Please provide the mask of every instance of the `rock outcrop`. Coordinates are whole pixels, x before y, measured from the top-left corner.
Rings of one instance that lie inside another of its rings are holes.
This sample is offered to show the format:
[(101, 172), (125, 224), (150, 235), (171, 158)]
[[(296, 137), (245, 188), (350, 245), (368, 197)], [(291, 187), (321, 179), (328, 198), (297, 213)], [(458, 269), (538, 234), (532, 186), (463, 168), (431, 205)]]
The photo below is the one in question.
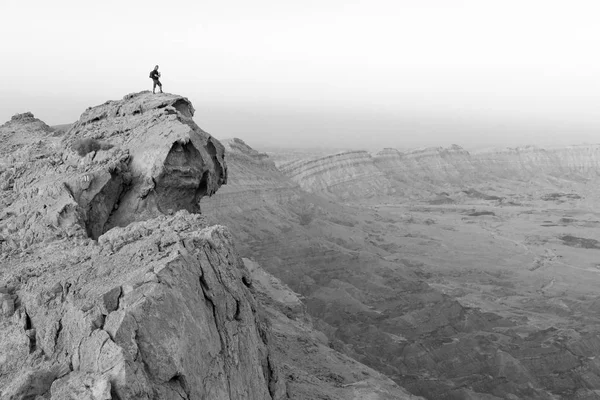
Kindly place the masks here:
[(3, 145), (2, 152), (11, 152), (21, 150), (24, 146), (33, 144), (42, 139), (46, 139), (54, 133), (54, 130), (44, 122), (38, 119), (30, 112), (14, 115), (10, 120), (0, 126), (0, 141)]
[(3, 184), (0, 196), (4, 206), (0, 218), (0, 304), (3, 310), (0, 319), (0, 390), (2, 399), (50, 398), (55, 399), (281, 399), (287, 397), (285, 385), (269, 345), (270, 330), (253, 295), (249, 273), (235, 252), (229, 231), (221, 226), (208, 227), (198, 208), (200, 197), (213, 194), (227, 179), (223, 145), (197, 127), (191, 119), (193, 107), (181, 96), (137, 94), (87, 110), (63, 138), (57, 138), (31, 115), (16, 117), (0, 129), (15, 147), (0, 154)]
[[(31, 117), (18, 118), (0, 127), (0, 134), (11, 137), (18, 149), (2, 149), (0, 154), (3, 159), (0, 165), (0, 186), (4, 191), (1, 201), (0, 230), (3, 234), (0, 246), (4, 253), (22, 250), (36, 243), (58, 238), (75, 236), (96, 238), (114, 227), (173, 213), (182, 209), (195, 213), (200, 212), (199, 202), (202, 197), (212, 195), (227, 180), (227, 169), (224, 159), (224, 148), (219, 142), (200, 129), (191, 118), (194, 111), (189, 101), (181, 96), (144, 92), (126, 96), (120, 101), (110, 101), (87, 110), (62, 139), (50, 137), (47, 129), (30, 133)], [(25, 146), (22, 139), (17, 143), (15, 138), (26, 137), (31, 144)]]
[(203, 217), (181, 211), (172, 216), (164, 216), (114, 229), (100, 237), (98, 243), (91, 241), (77, 245), (71, 241), (57, 241), (35, 251), (35, 256), (25, 257), (2, 267), (2, 284), (15, 300), (15, 309), (4, 314), (2, 322), (2, 377), (0, 383), (3, 399), (25, 398), (29, 395), (48, 395), (53, 399), (72, 399), (75, 392), (88, 399), (268, 399), (285, 397), (285, 384), (274, 361), (268, 342), (270, 332), (257, 313), (258, 306), (248, 287), (251, 283), (248, 272), (236, 254), (227, 229), (217, 226), (205, 228)]
[[(0, 151), (0, 204), (0, 399), (108, 400), (121, 399), (311, 400), (316, 398), (389, 400), (416, 399), (388, 378), (331, 348), (326, 336), (314, 330), (301, 300), (284, 284), (247, 259), (243, 263), (235, 249), (231, 232), (221, 225), (208, 226), (207, 217), (199, 213), (199, 199), (207, 200), (227, 179), (224, 146), (193, 124), (191, 103), (180, 96), (140, 93), (87, 110), (63, 137), (31, 115), (18, 116), (0, 128), (0, 133), (13, 146)], [(239, 183), (227, 187), (224, 200), (213, 205), (214, 219), (236, 210), (242, 212), (293, 200), (301, 193), (298, 186), (284, 177), (266, 157), (236, 139), (226, 144)]]
[[(88, 139), (113, 147), (127, 154), (127, 170), (122, 170), (119, 164), (100, 177), (96, 177), (101, 183), (93, 196), (80, 196), (80, 207), (90, 209), (90, 213), (97, 213), (96, 226), (91, 229), (93, 237), (115, 226), (124, 226), (135, 220), (141, 220), (183, 209), (193, 212), (200, 212), (199, 202), (202, 197), (212, 195), (227, 179), (227, 168), (224, 161), (224, 148), (220, 143), (198, 127), (192, 119), (194, 110), (190, 102), (184, 97), (164, 94), (154, 95), (149, 92), (127, 95), (122, 101), (110, 101), (100, 106), (88, 109), (66, 134), (64, 144), (68, 146), (82, 146), (81, 141)], [(93, 197), (101, 197), (103, 204), (95, 205)], [(94, 154), (91, 161), (101, 162)]]

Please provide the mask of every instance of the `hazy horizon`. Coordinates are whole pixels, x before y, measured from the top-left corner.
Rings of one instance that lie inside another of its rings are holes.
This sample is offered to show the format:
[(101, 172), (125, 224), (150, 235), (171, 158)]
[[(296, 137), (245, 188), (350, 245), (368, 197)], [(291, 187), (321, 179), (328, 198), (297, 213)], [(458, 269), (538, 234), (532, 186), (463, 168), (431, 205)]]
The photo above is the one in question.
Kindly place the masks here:
[(0, 99), (0, 125), (17, 113), (29, 111), (50, 125), (73, 123), (85, 109), (129, 93), (152, 89), (149, 71), (159, 63), (165, 91), (189, 97), (196, 109), (195, 119), (199, 126), (218, 138), (239, 137), (252, 146), (359, 148), (447, 146), (455, 143), (466, 148), (536, 145), (545, 146), (600, 142), (596, 137), (600, 127), (600, 57), (594, 49), (600, 40), (600, 28), (595, 21), (600, 5), (590, 1), (564, 2), (560, 1), (496, 2), (478, 0), (366, 1), (306, 1), (301, 3), (269, 0), (234, 1), (206, 4), (184, 0), (172, 8), (155, 1), (108, 1), (93, 6), (72, 0), (58, 0), (54, 2), (3, 0), (0, 10), (6, 19), (1, 26), (4, 82)]

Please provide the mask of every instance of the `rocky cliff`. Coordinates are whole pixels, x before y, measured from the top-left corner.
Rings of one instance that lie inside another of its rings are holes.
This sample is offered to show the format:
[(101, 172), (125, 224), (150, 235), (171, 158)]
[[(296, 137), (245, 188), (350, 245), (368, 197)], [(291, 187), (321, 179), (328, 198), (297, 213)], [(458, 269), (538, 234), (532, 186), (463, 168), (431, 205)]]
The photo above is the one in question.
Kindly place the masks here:
[(326, 336), (314, 330), (305, 306), (290, 289), (249, 260), (241, 261), (228, 228), (209, 224), (205, 215), (200, 215), (200, 200), (213, 195), (228, 179), (227, 156), (232, 162), (231, 172), (238, 178), (213, 209), (215, 220), (233, 210), (245, 211), (275, 201), (288, 202), (300, 189), (280, 173), (268, 159), (236, 139), (223, 145), (193, 123), (191, 102), (180, 96), (142, 92), (86, 110), (67, 132), (56, 132), (27, 112), (0, 126), (0, 136), (7, 145), (0, 150), (0, 332), (0, 399), (75, 399), (90, 400), (129, 399), (315, 399), (416, 399), (385, 376), (331, 349)]
[[(114, 226), (123, 226), (135, 220), (147, 219), (160, 214), (167, 214), (183, 209), (193, 212), (200, 212), (199, 202), (202, 197), (212, 195), (227, 179), (227, 169), (223, 159), (225, 150), (221, 144), (197, 126), (192, 119), (195, 110), (185, 97), (162, 94), (157, 97), (147, 92), (127, 96), (121, 101), (110, 101), (100, 106), (88, 109), (66, 134), (62, 144), (80, 149), (90, 141), (122, 152), (126, 160), (127, 170), (120, 170), (119, 165), (108, 171), (112, 176), (92, 177), (106, 182), (94, 197), (101, 196), (104, 204), (98, 204), (87, 196), (79, 197), (80, 207), (89, 209), (89, 214), (102, 215), (96, 226), (87, 228), (94, 237)], [(89, 154), (93, 162), (102, 163), (95, 155)]]
[(58, 138), (30, 114), (17, 116), (0, 128), (1, 134), (14, 146), (2, 152), (2, 212), (0, 218), (2, 330), (0, 387), (3, 399), (51, 398), (56, 399), (154, 399), (261, 399), (286, 397), (286, 389), (267, 341), (271, 333), (258, 313), (258, 306), (252, 294), (250, 276), (234, 250), (228, 230), (218, 226), (209, 227), (198, 213), (200, 197), (214, 193), (227, 179), (222, 145), (195, 125), (191, 103), (181, 96), (140, 93), (87, 110), (63, 138)]
[(542, 149), (531, 146), (519, 148), (470, 153), (459, 146), (454, 145), (448, 148), (430, 148), (405, 152), (390, 148), (382, 150), (373, 155), (366, 152), (347, 152), (304, 160), (297, 160), (281, 164), (280, 170), (307, 191), (336, 197), (345, 201), (352, 198), (364, 200), (373, 197), (380, 199), (388, 198), (418, 198), (435, 195), (441, 191), (464, 188), (470, 185), (499, 181), (506, 179), (538, 184), (548, 177), (581, 180), (597, 178), (600, 165), (600, 145), (576, 146), (551, 149)]
[(298, 160), (287, 163), (283, 163), (279, 166), (280, 170), (307, 191), (326, 195), (330, 195), (343, 200), (349, 200), (357, 197), (362, 198), (372, 197), (374, 193), (387, 194), (392, 190), (391, 184), (382, 171), (377, 168), (371, 155), (365, 151), (354, 151), (306, 160)]

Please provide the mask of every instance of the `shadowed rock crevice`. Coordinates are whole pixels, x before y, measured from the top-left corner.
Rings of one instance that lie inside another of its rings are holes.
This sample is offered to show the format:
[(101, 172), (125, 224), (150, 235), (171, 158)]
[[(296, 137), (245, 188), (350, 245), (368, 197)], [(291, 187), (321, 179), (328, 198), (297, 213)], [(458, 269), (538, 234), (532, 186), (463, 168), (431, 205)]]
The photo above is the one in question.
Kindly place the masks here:
[(93, 239), (97, 239), (102, 234), (106, 231), (105, 226), (116, 206), (118, 209), (118, 202), (123, 192), (125, 184), (122, 176), (117, 174), (111, 174), (110, 178), (98, 193), (92, 199), (89, 203), (85, 214), (86, 218), (86, 231), (89, 237)]
[[(216, 147), (214, 143), (209, 139), (207, 143), (207, 150), (211, 157), (215, 166), (216, 170), (216, 176), (220, 178), (219, 184), (226, 184), (227, 180), (227, 169), (225, 164), (223, 160), (224, 158), (224, 151), (222, 157), (219, 157), (219, 152)], [(212, 195), (213, 193), (208, 194)]]
[(168, 384), (173, 391), (177, 393), (180, 398), (184, 400), (189, 400), (189, 390), (187, 386), (186, 380), (184, 376), (180, 374), (176, 374), (174, 377), (169, 380)]
[(178, 99), (180, 100), (175, 101), (172, 105), (180, 114), (188, 118), (192, 118), (194, 113), (194, 109), (193, 108), (189, 102), (182, 99)]
[(171, 148), (164, 163), (163, 171), (155, 180), (156, 184), (155, 189), (158, 209), (164, 213), (168, 213), (174, 210), (184, 209), (190, 212), (196, 213), (200, 212), (199, 201), (206, 193), (207, 187), (208, 171), (205, 171), (205, 164), (199, 152), (191, 142), (184, 143), (176, 142)]
[(73, 148), (74, 144), (89, 141), (100, 142), (105, 138), (110, 137), (112, 148), (97, 148), (93, 157), (74, 158), (70, 154), (67, 160), (70, 168), (78, 170), (76, 175), (69, 174), (63, 185), (72, 201), (64, 200), (63, 213), (57, 217), (57, 224), (67, 231), (70, 226), (80, 225), (89, 238), (95, 239), (115, 227), (123, 227), (135, 222), (173, 213), (179, 210), (185, 210), (192, 213), (200, 213), (200, 198), (214, 194), (226, 181), (227, 169), (224, 160), (224, 148), (220, 143), (198, 127), (192, 119), (194, 110), (189, 100), (181, 96), (169, 95), (154, 96), (143, 92), (125, 96), (122, 101), (109, 101), (99, 106), (88, 109), (66, 134), (62, 141), (66, 148)]

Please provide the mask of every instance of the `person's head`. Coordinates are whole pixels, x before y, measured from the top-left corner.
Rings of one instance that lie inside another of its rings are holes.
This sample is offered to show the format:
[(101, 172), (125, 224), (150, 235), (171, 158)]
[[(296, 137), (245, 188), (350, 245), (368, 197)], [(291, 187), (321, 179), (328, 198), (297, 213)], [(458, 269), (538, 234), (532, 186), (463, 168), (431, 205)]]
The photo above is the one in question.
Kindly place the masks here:
[(154, 70), (158, 70), (159, 68), (159, 67), (157, 64), (154, 68)]

